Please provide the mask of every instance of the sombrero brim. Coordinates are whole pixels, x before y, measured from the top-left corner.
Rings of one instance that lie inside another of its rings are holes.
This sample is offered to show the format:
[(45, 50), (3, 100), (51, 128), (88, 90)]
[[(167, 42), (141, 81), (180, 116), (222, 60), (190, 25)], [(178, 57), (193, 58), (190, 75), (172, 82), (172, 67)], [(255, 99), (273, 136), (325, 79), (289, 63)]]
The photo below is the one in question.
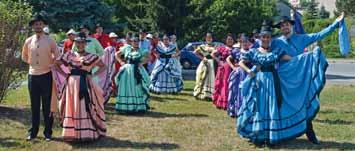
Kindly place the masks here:
[(41, 19), (34, 19), (36, 20), (32, 20), (29, 22), (29, 26), (31, 26), (35, 23), (34, 22), (38, 21), (42, 21), (46, 26), (47, 24), (47, 22), (45, 20)]
[(292, 26), (293, 25), (295, 24), (295, 21), (291, 20), (282, 20), (280, 21), (276, 24), (275, 23), (274, 28), (280, 28), (282, 23), (286, 22), (290, 22)]

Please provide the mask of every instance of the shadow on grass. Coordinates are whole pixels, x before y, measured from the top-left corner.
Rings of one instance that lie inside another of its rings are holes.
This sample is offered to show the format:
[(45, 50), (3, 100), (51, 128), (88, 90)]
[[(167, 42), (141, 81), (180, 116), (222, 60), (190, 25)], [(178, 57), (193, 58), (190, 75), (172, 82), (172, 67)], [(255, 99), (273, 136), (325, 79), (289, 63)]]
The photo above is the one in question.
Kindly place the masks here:
[(127, 114), (117, 113), (115, 109), (115, 104), (113, 103), (107, 103), (105, 107), (105, 113), (108, 114), (115, 115), (115, 114), (119, 115), (128, 116), (144, 117), (157, 118), (187, 118), (191, 117), (198, 118), (205, 118), (209, 116), (205, 114), (201, 114), (183, 113), (167, 113), (152, 111), (155, 109), (152, 109), (145, 113), (135, 113)]
[(31, 114), (30, 109), (28, 108), (19, 108), (4, 106), (0, 106), (0, 120), (2, 120), (6, 119), (19, 122), (23, 124), (23, 125), (27, 125), (30, 124)]
[(328, 119), (323, 120), (319, 119), (315, 119), (314, 121), (325, 124), (334, 125), (350, 125), (355, 123), (355, 122), (351, 121), (347, 121), (339, 119), (332, 120)]
[(183, 91), (192, 92), (194, 91), (194, 88), (184, 88)]
[(15, 139), (9, 138), (0, 138), (0, 147), (5, 147), (6, 148), (19, 146), (21, 144), (19, 142), (14, 140)]
[(193, 97), (193, 91), (187, 91), (185, 90), (180, 93), (179, 94), (179, 95), (187, 97)]
[(176, 95), (175, 97), (173, 96), (151, 96), (151, 100), (154, 101), (161, 102), (176, 101), (188, 101), (188, 98), (183, 98)]
[(72, 148), (79, 149), (89, 150), (91, 149), (95, 150), (99, 148), (100, 149), (118, 149), (122, 148), (131, 149), (141, 149), (160, 150), (169, 150), (178, 149), (179, 145), (178, 144), (168, 143), (164, 143), (144, 142), (135, 142), (127, 140), (119, 140), (115, 138), (108, 136), (103, 138), (99, 140), (94, 142), (78, 143), (69, 143), (74, 147)]
[(326, 110), (321, 110), (320, 113), (323, 114), (348, 114), (355, 115), (355, 111), (346, 111), (338, 110), (328, 109), (324, 109)]
[(183, 113), (168, 113), (158, 112), (150, 111), (146, 113), (141, 115), (141, 116), (145, 117), (158, 118), (187, 118), (191, 117), (198, 118), (204, 118), (209, 116), (205, 114), (199, 114)]
[(273, 147), (270, 148), (275, 149), (282, 149), (301, 150), (311, 149), (316, 150), (327, 149), (334, 150), (353, 150), (355, 149), (355, 145), (354, 143), (346, 142), (340, 142), (328, 141), (324, 141), (320, 140), (320, 145), (313, 145), (312, 143), (305, 139), (296, 139), (298, 140), (294, 140), (286, 142), (283, 144), (277, 145)]

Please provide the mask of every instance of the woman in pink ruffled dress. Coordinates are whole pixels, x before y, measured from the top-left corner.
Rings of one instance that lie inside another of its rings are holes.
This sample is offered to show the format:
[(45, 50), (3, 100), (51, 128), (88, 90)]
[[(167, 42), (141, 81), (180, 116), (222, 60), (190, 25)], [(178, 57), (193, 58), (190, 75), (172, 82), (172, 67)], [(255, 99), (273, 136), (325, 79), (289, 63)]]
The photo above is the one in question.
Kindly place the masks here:
[(217, 50), (212, 53), (212, 56), (218, 61), (218, 65), (215, 82), (214, 83), (213, 102), (216, 107), (222, 109), (226, 110), (228, 105), (228, 79), (231, 72), (231, 69), (229, 65), (226, 61), (227, 58), (230, 54), (233, 48), (234, 42), (234, 38), (232, 34), (228, 34), (226, 38), (226, 42), (225, 45), (218, 47)]
[[(105, 71), (106, 66), (104, 65), (99, 56), (85, 52), (85, 46), (88, 41), (84, 34), (80, 34), (75, 39), (75, 43), (78, 49), (76, 52), (68, 52), (62, 55), (58, 61), (57, 60), (56, 69), (57, 73), (67, 77), (63, 84), (61, 92), (58, 96), (59, 100), (59, 106), (61, 123), (63, 128), (62, 134), (64, 141), (90, 141), (95, 140), (106, 134), (105, 116), (103, 103), (104, 103), (103, 91), (92, 79), (91, 70), (95, 67), (99, 67), (98, 71), (94, 74), (99, 74)], [(63, 70), (63, 64), (70, 74), (67, 74)]]

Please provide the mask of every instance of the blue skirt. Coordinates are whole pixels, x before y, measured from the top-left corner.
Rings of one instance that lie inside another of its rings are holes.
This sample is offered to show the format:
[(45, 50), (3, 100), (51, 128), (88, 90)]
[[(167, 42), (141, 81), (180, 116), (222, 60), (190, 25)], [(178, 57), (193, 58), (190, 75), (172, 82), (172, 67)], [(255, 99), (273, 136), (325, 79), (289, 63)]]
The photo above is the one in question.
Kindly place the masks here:
[(154, 67), (150, 77), (151, 79), (151, 84), (149, 87), (151, 92), (156, 93), (177, 93), (181, 91), (182, 91), (183, 87), (182, 70), (182, 68), (179, 61), (175, 58), (159, 58), (156, 63)]
[(307, 128), (307, 122), (311, 121), (316, 115), (319, 110), (319, 95), (325, 84), (325, 72), (328, 65), (324, 55), (318, 47), (314, 51), (294, 57), (291, 61), (279, 64), (278, 73), (280, 80), (282, 98), (282, 102), (279, 107), (278, 104), (275, 88), (274, 79), (275, 78), (271, 72), (258, 72), (255, 78), (248, 77), (241, 83), (241, 92), (243, 96), (243, 102), (239, 111), (238, 110), (237, 131), (242, 137), (247, 138), (254, 142), (275, 144), (288, 139), (293, 139), (304, 134)]

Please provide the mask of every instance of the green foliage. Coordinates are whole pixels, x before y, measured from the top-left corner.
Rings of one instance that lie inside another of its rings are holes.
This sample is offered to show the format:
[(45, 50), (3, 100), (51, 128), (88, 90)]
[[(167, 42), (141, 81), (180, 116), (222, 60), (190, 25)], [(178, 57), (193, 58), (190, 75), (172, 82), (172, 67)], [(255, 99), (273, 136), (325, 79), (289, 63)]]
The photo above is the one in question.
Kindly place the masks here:
[(300, 5), (301, 9), (306, 9), (310, 2), (308, 1), (310, 0), (300, 0)]
[(65, 31), (71, 28), (79, 27), (82, 24), (86, 24), (93, 29), (96, 23), (100, 23), (104, 25), (109, 25), (113, 26), (113, 22), (112, 15), (114, 8), (104, 3), (99, 0), (52, 0), (48, 1), (40, 0), (27, 0), (33, 7), (33, 11), (38, 13), (42, 13), (46, 18), (49, 22), (50, 28), (54, 30), (55, 32), (63, 30)]
[(210, 0), (158, 0), (135, 0), (131, 1), (123, 0), (105, 0), (109, 5), (116, 4), (115, 15), (119, 18), (120, 21), (128, 23), (128, 29), (125, 31), (136, 31), (143, 28), (151, 32), (156, 32), (170, 34), (176, 34), (178, 37), (179, 43), (185, 43), (189, 41), (200, 41), (205, 33), (208, 31), (213, 32), (215, 36), (218, 40), (222, 39), (229, 32), (233, 33), (246, 32), (250, 32), (255, 28), (260, 28), (260, 25), (263, 19), (268, 18), (274, 15), (275, 0), (269, 1), (264, 0), (260, 1), (238, 0), (220, 0), (216, 1)]
[(336, 11), (333, 13), (337, 16), (339, 16), (341, 12), (346, 12), (344, 13), (348, 16), (355, 16), (355, 10), (354, 8), (355, 4), (355, 0), (336, 0)]
[(0, 3), (0, 101), (2, 100), (10, 88), (14, 88), (18, 86), (22, 79), (22, 75), (24, 67), (20, 58), (21, 51), (22, 45), (27, 35), (25, 27), (27, 27), (31, 14), (31, 8), (28, 4), (21, 2), (16, 2), (9, 0), (2, 0)]
[(57, 33), (49, 35), (58, 43), (67, 38), (67, 36), (65, 32), (59, 32)]
[[(191, 33), (191, 38), (195, 40), (201, 39), (202, 36), (208, 31), (209, 31), (215, 34), (215, 38), (219, 40), (223, 39), (227, 33), (239, 33), (244, 32), (249, 33), (256, 28), (260, 28), (263, 19), (271, 18), (275, 13), (272, 8), (275, 8), (275, 1), (264, 1), (236, 0), (223, 0), (215, 1), (208, 3), (208, 1), (194, 0), (196, 1), (190, 1), (190, 7), (194, 8), (194, 11), (188, 15), (189, 20), (186, 20), (186, 25), (191, 25), (186, 28), (187, 33)], [(197, 29), (192, 27), (199, 25)]]

